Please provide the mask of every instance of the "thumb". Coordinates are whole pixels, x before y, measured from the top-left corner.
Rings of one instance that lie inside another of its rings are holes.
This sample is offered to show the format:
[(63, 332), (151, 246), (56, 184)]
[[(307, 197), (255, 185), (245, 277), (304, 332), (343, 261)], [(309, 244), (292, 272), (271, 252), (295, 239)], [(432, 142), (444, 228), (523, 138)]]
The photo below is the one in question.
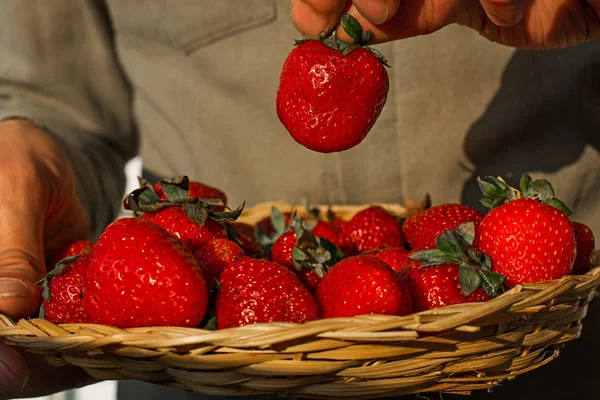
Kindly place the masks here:
[(485, 10), (486, 13), (493, 23), (499, 26), (512, 26), (518, 23), (521, 19), (525, 11), (526, 0), (481, 0), (481, 4)]
[[(0, 204), (4, 205), (0, 209), (0, 251), (0, 312), (14, 319), (18, 319), (32, 315), (38, 310), (41, 302), (41, 288), (34, 284), (43, 277), (45, 270), (42, 235), (44, 222), (42, 205), (38, 204), (40, 196), (34, 193), (18, 194), (19, 189), (13, 186), (13, 191), (9, 200), (5, 194), (0, 194)], [(37, 198), (31, 203), (25, 199), (33, 197)]]

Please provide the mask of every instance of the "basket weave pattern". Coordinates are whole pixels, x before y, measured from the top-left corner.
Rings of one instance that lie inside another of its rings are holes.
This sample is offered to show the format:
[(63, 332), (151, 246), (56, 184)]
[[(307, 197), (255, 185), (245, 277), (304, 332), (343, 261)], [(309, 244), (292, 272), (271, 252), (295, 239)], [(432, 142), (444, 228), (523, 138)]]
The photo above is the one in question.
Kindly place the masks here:
[[(21, 320), (17, 323), (0, 315), (0, 338), (7, 344), (46, 356), (50, 363), (57, 366), (70, 364), (81, 367), (98, 379), (136, 379), (213, 395), (275, 394), (319, 398), (375, 398), (435, 391), (466, 394), (474, 390), (490, 388), (543, 365), (556, 358), (562, 345), (579, 337), (588, 305), (600, 283), (600, 266), (585, 276), (569, 276), (557, 281), (519, 286), (488, 302), (456, 305), (403, 317), (371, 315), (313, 321), (302, 325), (285, 323), (259, 324), (224, 330), (210, 331), (192, 328), (166, 327), (121, 329), (95, 324), (54, 324), (42, 319)], [(253, 223), (270, 213), (272, 203), (249, 209), (241, 219)], [(341, 208), (336, 210), (351, 216), (361, 208)], [(291, 208), (278, 203), (283, 212)], [(401, 207), (388, 207), (401, 214)], [(436, 337), (435, 332), (447, 332)]]

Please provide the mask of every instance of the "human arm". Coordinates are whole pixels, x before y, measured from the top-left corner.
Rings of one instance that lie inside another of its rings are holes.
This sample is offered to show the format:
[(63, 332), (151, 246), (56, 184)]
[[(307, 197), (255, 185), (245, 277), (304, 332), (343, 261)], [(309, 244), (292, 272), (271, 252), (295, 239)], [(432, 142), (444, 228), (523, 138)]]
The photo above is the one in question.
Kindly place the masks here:
[[(108, 17), (100, 2), (87, 1), (56, 0), (50, 5), (44, 0), (8, 0), (0, 3), (0, 119), (0, 173), (2, 180), (0, 195), (0, 225), (4, 232), (0, 239), (0, 312), (14, 319), (25, 317), (35, 312), (40, 303), (40, 289), (33, 284), (47, 271), (45, 260), (74, 240), (96, 236), (116, 215), (125, 184), (123, 168), (127, 160), (137, 153), (137, 141), (131, 111), (131, 92), (114, 53)], [(58, 374), (34, 356), (23, 357), (8, 346), (0, 345), (0, 358), (6, 369), (0, 368), (0, 397), (36, 396), (91, 382), (91, 378), (78, 369), (63, 369)], [(19, 387), (28, 377), (30, 382), (18, 393)]]

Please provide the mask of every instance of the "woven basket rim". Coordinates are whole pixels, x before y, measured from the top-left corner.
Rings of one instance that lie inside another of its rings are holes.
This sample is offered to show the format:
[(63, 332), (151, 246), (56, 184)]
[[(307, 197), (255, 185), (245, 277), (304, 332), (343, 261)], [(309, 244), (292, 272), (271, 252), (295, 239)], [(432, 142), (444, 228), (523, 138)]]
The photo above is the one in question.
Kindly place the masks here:
[[(124, 329), (98, 324), (55, 324), (43, 319), (22, 319), (16, 322), (0, 314), (0, 340), (11, 346), (44, 355), (53, 366), (71, 365), (82, 367), (96, 379), (136, 379), (213, 395), (271, 394), (324, 399), (391, 397), (432, 391), (467, 394), (474, 390), (487, 389), (547, 364), (558, 356), (560, 345), (579, 337), (588, 305), (600, 283), (600, 265), (585, 275), (564, 277), (557, 280), (520, 285), (487, 302), (458, 304), (403, 316), (369, 314), (345, 318), (320, 319), (302, 324), (271, 322), (218, 330), (165, 326), (128, 328)], [(281, 202), (268, 202), (246, 209), (239, 221), (254, 224), (268, 215), (274, 205), (284, 212), (296, 209), (303, 215), (304, 207)], [(334, 212), (349, 216), (369, 206), (332, 206)], [(400, 204), (378, 204), (405, 217), (409, 210)], [(318, 206), (323, 211), (329, 206)]]

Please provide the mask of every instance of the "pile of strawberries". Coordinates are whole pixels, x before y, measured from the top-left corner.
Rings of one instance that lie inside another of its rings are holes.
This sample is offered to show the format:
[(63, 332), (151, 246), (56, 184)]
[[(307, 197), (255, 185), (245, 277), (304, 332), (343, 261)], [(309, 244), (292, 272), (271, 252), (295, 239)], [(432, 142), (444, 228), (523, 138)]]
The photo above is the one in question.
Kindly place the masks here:
[(462, 204), (444, 204), (423, 209), (404, 220), (378, 206), (368, 206), (348, 221), (339, 220), (333, 212), (323, 213), (308, 207), (302, 219), (297, 212), (283, 214), (277, 209), (254, 227), (236, 221), (244, 208), (230, 209), (222, 191), (183, 177), (162, 181), (154, 185), (141, 181), (141, 187), (125, 197), (124, 207), (135, 214), (130, 218), (119, 219), (108, 226), (96, 243), (76, 242), (63, 251), (54, 267), (40, 283), (44, 288), (40, 315), (55, 323), (99, 323), (123, 328), (146, 326), (182, 326), (222, 329), (256, 323), (280, 321), (302, 323), (320, 318), (349, 317), (364, 314), (404, 315), (458, 303), (486, 301), (519, 284), (557, 279), (568, 274), (582, 274), (590, 270), (594, 241), (592, 233), (585, 225), (569, 219), (570, 211), (555, 195), (550, 183), (524, 175), (517, 190), (498, 178), (478, 180), (484, 196), (481, 202), (491, 210), (486, 214)]

